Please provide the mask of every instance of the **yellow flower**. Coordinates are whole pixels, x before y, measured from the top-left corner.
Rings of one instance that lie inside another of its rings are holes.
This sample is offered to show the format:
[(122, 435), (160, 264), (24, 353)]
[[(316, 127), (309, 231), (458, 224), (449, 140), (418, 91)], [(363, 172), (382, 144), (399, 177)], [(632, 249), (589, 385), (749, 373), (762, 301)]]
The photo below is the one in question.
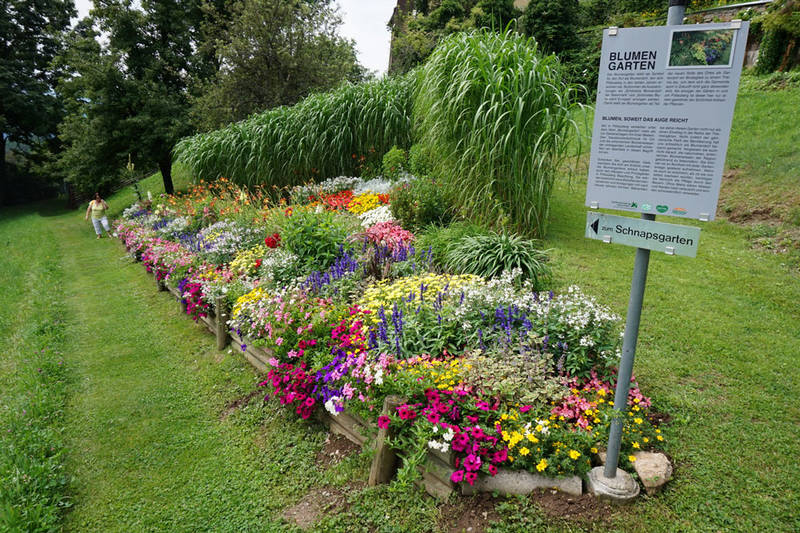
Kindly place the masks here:
[(663, 441), (663, 437), (661, 435), (657, 435), (657, 440), (662, 441)]
[(593, 448), (590, 448), (591, 453), (596, 454), (598, 453), (598, 449), (595, 447), (591, 447)]
[(638, 418), (634, 418), (634, 422), (637, 424), (642, 424), (643, 420), (642, 418), (636, 417)]
[(639, 449), (640, 447), (639, 443), (637, 442), (633, 442), (632, 447), (633, 445), (633, 448)]
[(533, 443), (537, 443), (540, 441), (531, 433), (527, 433), (526, 436), (527, 440), (528, 440)]
[(519, 454), (523, 456), (529, 455), (530, 451), (527, 447), (523, 447), (519, 449)]
[(547, 460), (543, 459), (536, 465), (536, 469), (540, 472), (544, 471), (547, 467), (548, 465)]
[(648, 443), (649, 442), (649, 438), (645, 437), (642, 438), (644, 439), (642, 439), (644, 443)]
[(572, 449), (568, 452), (569, 457), (573, 460), (577, 460), (581, 455), (581, 453), (576, 450)]
[(629, 454), (628, 459), (630, 462), (634, 462), (636, 461), (636, 457), (632, 455), (630, 455)]

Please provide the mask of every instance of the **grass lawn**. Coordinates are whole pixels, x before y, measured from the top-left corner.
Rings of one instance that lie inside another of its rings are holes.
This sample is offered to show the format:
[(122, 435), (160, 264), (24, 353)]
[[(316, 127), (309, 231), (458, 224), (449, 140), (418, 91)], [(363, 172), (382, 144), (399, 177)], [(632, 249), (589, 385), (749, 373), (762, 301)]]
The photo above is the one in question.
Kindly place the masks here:
[[(124, 257), (120, 243), (109, 239), (97, 241), (82, 211), (64, 211), (44, 203), (6, 211), (0, 217), (0, 338), (5, 349), (0, 360), (0, 445), (17, 452), (4, 454), (0, 467), (0, 529), (29, 530), (31, 522), (72, 531), (298, 531), (282, 513), (299, 502), (322, 502), (313, 531), (453, 531), (461, 513), (481, 505), (477, 500), (439, 502), (415, 492), (365, 487), (370, 455), (352, 454), (330, 466), (319, 459), (327, 438), (323, 426), (302, 422), (271, 403), (262, 407), (259, 396), (237, 402), (254, 391), (259, 378), (239, 354), (217, 353), (212, 336), (181, 313), (171, 295), (159, 292), (144, 268)], [(798, 434), (800, 386), (800, 278), (781, 256), (751, 247), (749, 229), (719, 220), (702, 225), (699, 254), (695, 259), (652, 254), (635, 371), (644, 392), (653, 397), (655, 409), (672, 416), (664, 427), (666, 450), (676, 464), (675, 478), (659, 497), (639, 499), (635, 505), (603, 511), (598, 519), (553, 518), (536, 498), (497, 499), (488, 518), (473, 524), (496, 532), (606, 530), (629, 531), (800, 531), (800, 470)], [(583, 183), (576, 180), (557, 189), (547, 246), (554, 248), (555, 283), (560, 290), (575, 283), (624, 316), (635, 250), (584, 239)], [(764, 142), (758, 155), (729, 157), (755, 184), (773, 179), (770, 172), (757, 175), (762, 159), (772, 157), (774, 168), (788, 169), (777, 180), (789, 187), (794, 152), (779, 142)], [(730, 150), (745, 136), (738, 128), (761, 128), (740, 105)], [(116, 214), (135, 199), (129, 187), (108, 199)], [(161, 191), (156, 175), (142, 183), (141, 190)], [(186, 186), (187, 176), (176, 171), (176, 187)], [(33, 490), (24, 475), (40, 484)], [(770, 92), (777, 103), (786, 95)]]

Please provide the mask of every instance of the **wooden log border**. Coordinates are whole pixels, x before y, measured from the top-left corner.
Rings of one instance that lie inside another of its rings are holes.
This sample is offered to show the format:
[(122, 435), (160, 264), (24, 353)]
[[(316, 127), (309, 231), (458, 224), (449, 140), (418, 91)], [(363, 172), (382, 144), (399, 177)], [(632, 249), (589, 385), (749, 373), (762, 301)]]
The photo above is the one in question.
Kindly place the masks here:
[[(396, 471), (398, 459), (396, 452), (385, 443), (390, 432), (380, 428), (376, 441), (370, 442), (368, 435), (375, 433), (373, 425), (353, 413), (343, 411), (334, 416), (322, 408), (318, 413), (318, 419), (329, 427), (330, 432), (341, 435), (363, 448), (373, 446), (376, 450), (370, 470), (369, 485), (390, 482)], [(491, 492), (505, 495), (520, 494), (525, 495), (542, 488), (555, 489), (574, 496), (582, 495), (582, 481), (580, 477), (552, 478), (528, 472), (500, 468), (494, 477), (481, 474), (477, 482), (471, 486), (462, 481), (459, 492), (463, 495), (471, 495), (481, 492)], [(221, 297), (215, 301), (216, 312), (211, 312), (197, 321), (217, 337), (217, 349), (222, 350), (230, 342), (258, 372), (266, 372), (270, 366), (269, 361), (272, 355), (269, 350), (255, 346), (251, 340), (230, 330), (227, 324), (229, 314)], [(418, 467), (422, 478), (415, 483), (432, 496), (441, 499), (447, 499), (460, 488), (450, 479), (455, 470), (453, 452), (445, 453), (429, 449), (424, 464)], [(386, 398), (382, 412), (387, 415), (404, 402), (400, 397), (392, 396)], [(180, 303), (182, 296), (178, 289), (160, 280), (156, 280), (157, 291), (169, 291)]]

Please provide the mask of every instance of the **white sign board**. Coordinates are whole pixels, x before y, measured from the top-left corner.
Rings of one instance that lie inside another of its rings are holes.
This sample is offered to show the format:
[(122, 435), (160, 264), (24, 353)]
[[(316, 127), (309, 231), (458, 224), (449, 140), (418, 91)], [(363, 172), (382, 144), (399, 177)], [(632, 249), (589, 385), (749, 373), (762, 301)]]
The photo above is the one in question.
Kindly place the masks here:
[(696, 257), (699, 242), (700, 228), (692, 226), (679, 225), (607, 214), (598, 212), (588, 211), (587, 217), (585, 237), (606, 242), (663, 252), (669, 255), (678, 255), (692, 257)]
[(714, 218), (745, 49), (749, 22), (613, 29), (604, 31), (586, 198), (586, 206), (709, 220)]

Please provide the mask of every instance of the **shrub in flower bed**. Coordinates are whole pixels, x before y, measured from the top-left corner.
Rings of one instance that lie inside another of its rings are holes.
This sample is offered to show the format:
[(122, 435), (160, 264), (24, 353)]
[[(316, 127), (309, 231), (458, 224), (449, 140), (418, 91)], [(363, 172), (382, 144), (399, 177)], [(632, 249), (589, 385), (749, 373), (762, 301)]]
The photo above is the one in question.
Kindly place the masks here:
[[(365, 201), (342, 209), (317, 203), (272, 205), (224, 186), (226, 197), (217, 202), (201, 191), (193, 191), (194, 200), (169, 198), (151, 211), (131, 207), (115, 228), (129, 251), (141, 251), (148, 270), (179, 283), (187, 313), (196, 319), (209, 313), (216, 298), (223, 296), (231, 307), (229, 326), (242, 342), (242, 351), (250, 344), (267, 350), (265, 393), (305, 419), (321, 408), (334, 416), (346, 410), (396, 431), (391, 441), (405, 459), (400, 479), (412, 479), (429, 449), (453, 456), (451, 482), (474, 484), (480, 475), (494, 475), (498, 468), (521, 469), (551, 477), (587, 473), (598, 444), (605, 442), (614, 413), (612, 397), (620, 350), (619, 317), (575, 286), (560, 294), (537, 290), (541, 281), (520, 268), (507, 269), (493, 277), (430, 271), (433, 264), (448, 264), (433, 249), (415, 250), (415, 236), (400, 223), (381, 220), (363, 229), (364, 216), (381, 208), (379, 194), (352, 195)], [(624, 418), (622, 463), (627, 464), (633, 451), (658, 444), (663, 438), (645, 416), (651, 402), (633, 384)], [(391, 413), (380, 415), (385, 397), (401, 395), (407, 401)], [(216, 215), (204, 217), (208, 225), (192, 228), (198, 214), (207, 208)], [(335, 179), (349, 188), (324, 193), (336, 194), (359, 187), (355, 180)], [(361, 207), (374, 204), (379, 206), (359, 214)]]

